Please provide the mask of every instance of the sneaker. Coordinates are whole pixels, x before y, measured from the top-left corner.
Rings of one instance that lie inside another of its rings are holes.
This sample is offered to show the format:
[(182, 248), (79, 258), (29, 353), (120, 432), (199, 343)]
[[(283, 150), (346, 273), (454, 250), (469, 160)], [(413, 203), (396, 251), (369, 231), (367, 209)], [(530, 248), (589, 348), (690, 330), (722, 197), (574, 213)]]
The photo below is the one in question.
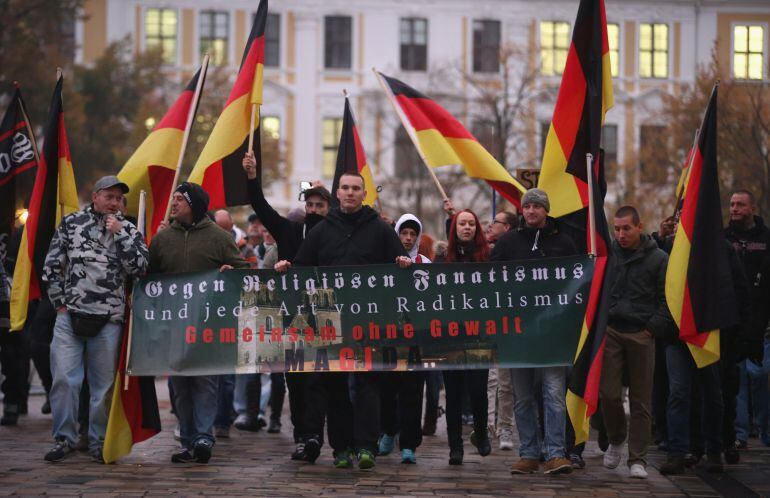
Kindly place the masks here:
[(684, 458), (680, 456), (673, 456), (669, 455), (666, 460), (666, 461), (659, 469), (660, 474), (665, 475), (670, 475), (683, 474), (685, 471), (684, 462)]
[(89, 447), (88, 437), (84, 434), (80, 434), (77, 442), (74, 446), (73, 449), (80, 452), (84, 452), (88, 451)]
[(261, 422), (259, 418), (250, 416), (251, 415), (245, 414), (246, 413), (238, 415), (233, 424), (236, 429), (244, 431), (252, 432), (256, 432), (260, 431), (264, 424), (259, 423)]
[(51, 462), (57, 462), (62, 460), (73, 453), (74, 450), (65, 439), (61, 439), (56, 441), (52, 449), (47, 452), (44, 457), (44, 460)]
[(724, 452), (725, 463), (732, 465), (740, 463), (740, 455), (739, 451), (735, 448), (727, 448)]
[(280, 421), (271, 419), (268, 426), (267, 432), (273, 434), (280, 433), (282, 424), (281, 425)]
[[(340, 469), (352, 468), (353, 464), (353, 455), (351, 449), (346, 449), (339, 452), (340, 453), (335, 452), (333, 464), (335, 468)], [(307, 442), (306, 444), (306, 450), (307, 448)]]
[[(319, 439), (312, 437), (307, 439), (304, 443), (303, 447), (303, 451), (305, 456), (305, 460), (311, 463), (314, 463), (320, 455), (321, 445)], [(297, 451), (299, 451), (299, 446), (303, 444), (301, 442), (297, 447)], [(336, 465), (336, 459), (335, 461), (335, 467)]]
[(416, 458), (414, 450), (408, 449), (402, 449), (401, 452), (401, 464), (416, 464)]
[(616, 445), (611, 443), (604, 454), (603, 463), (604, 467), (610, 469), (615, 469), (619, 464), (621, 459), (623, 444)]
[(450, 450), (449, 465), (462, 465), (463, 462), (464, 452), (462, 448), (454, 448)]
[(19, 413), (19, 406), (15, 404), (5, 404), (3, 414), (0, 420), (0, 426), (13, 426), (17, 425), (18, 421)]
[(573, 453), (569, 455), (569, 459), (574, 469), (584, 469), (586, 464), (585, 465), (585, 461), (581, 455), (574, 453)]
[(213, 446), (213, 441), (208, 439), (202, 438), (195, 442), (193, 449), (193, 455), (197, 463), (207, 464), (211, 457)]
[(638, 464), (632, 464), (629, 471), (630, 478), (645, 479), (649, 476), (646, 470), (643, 465), (636, 463)]
[(380, 439), (378, 445), (378, 455), (385, 456), (389, 454), (394, 450), (395, 442), (395, 437), (387, 434), (383, 434)]
[(173, 432), (173, 436), (175, 440), (180, 441), (181, 439), (181, 429), (179, 424), (177, 423), (175, 427)]
[(105, 461), (103, 455), (103, 448), (99, 447), (89, 451), (89, 453), (93, 461), (97, 463), (104, 464), (105, 464)]
[(511, 451), (514, 447), (513, 434), (511, 430), (507, 428), (505, 428), (500, 431), (499, 442), (499, 449), (505, 451)]
[(267, 419), (264, 414), (260, 413), (257, 418), (257, 423), (260, 429), (266, 427), (267, 427), (268, 423)]
[(296, 444), (295, 451), (291, 455), (291, 460), (300, 461), (307, 461), (307, 456), (305, 450), (305, 444), (301, 442)]
[(230, 437), (230, 431), (229, 427), (215, 427), (214, 430), (214, 435), (217, 439), (228, 438)]
[(478, 431), (474, 430), (470, 435), (470, 440), (473, 445), (477, 447), (478, 453), (482, 456), (488, 456), (491, 452), (491, 444), (486, 429), (482, 429)]
[(735, 443), (735, 448), (738, 450), (745, 450), (748, 448), (747, 441), (743, 440), (736, 440)]
[(191, 452), (188, 449), (184, 448), (176, 453), (172, 454), (171, 459), (172, 463), (190, 463), (195, 462), (195, 458)]
[(715, 453), (711, 454), (707, 454), (706, 460), (704, 466), (706, 472), (711, 473), (723, 473), (724, 471), (723, 465), (720, 453)]
[(368, 450), (362, 450), (357, 454), (358, 461), (358, 465), (359, 469), (364, 470), (372, 469), (375, 465), (375, 457), (373, 453)]
[(537, 472), (539, 469), (539, 459), (522, 458), (514, 464), (512, 466), (510, 470), (511, 474), (531, 474)]
[(46, 400), (42, 406), (41, 408), (41, 412), (42, 414), (47, 415), (51, 413), (51, 408), (48, 394), (46, 394)]
[(544, 474), (567, 474), (572, 472), (572, 463), (567, 459), (563, 457), (555, 457), (550, 459), (545, 462), (545, 467)]

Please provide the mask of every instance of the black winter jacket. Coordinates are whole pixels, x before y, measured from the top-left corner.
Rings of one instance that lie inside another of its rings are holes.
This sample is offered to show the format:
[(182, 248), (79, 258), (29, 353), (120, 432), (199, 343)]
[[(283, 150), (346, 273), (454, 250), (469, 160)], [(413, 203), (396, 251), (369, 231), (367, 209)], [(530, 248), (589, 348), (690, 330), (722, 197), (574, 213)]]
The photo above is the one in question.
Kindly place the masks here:
[(669, 311), (665, 295), (665, 285), (668, 256), (650, 236), (643, 234), (639, 247), (628, 256), (616, 241), (612, 241), (613, 267), (608, 270), (611, 277), (608, 325), (619, 332), (637, 332), (645, 329), (657, 338), (671, 340), (677, 337), (677, 330)]
[(753, 288), (756, 284), (757, 276), (761, 270), (763, 262), (768, 253), (768, 248), (770, 248), (770, 230), (766, 227), (762, 218), (758, 216), (754, 216), (755, 226), (748, 230), (742, 230), (731, 222), (725, 230), (725, 235), (743, 264), (744, 270), (749, 283)]
[(278, 214), (266, 200), (261, 185), (257, 179), (248, 180), (248, 193), (252, 208), (275, 240), (278, 247), (278, 260), (293, 260), (307, 233), (319, 222), (323, 220), (323, 216), (316, 214), (306, 214), (305, 221), (301, 223), (292, 221)]
[(310, 231), (299, 249), (294, 260), (295, 266), (333, 266), (395, 263), (396, 256), (409, 256), (392, 227), (380, 219), (378, 213), (368, 206), (363, 206), (361, 210), (351, 214), (343, 213), (337, 208), (333, 208), (325, 219), (320, 222)]
[(564, 234), (559, 232), (554, 219), (548, 217), (543, 228), (532, 228), (525, 225), (516, 230), (511, 230), (502, 235), (495, 244), (490, 257), (491, 261), (525, 260), (574, 255), (578, 253), (577, 248), (572, 240)]

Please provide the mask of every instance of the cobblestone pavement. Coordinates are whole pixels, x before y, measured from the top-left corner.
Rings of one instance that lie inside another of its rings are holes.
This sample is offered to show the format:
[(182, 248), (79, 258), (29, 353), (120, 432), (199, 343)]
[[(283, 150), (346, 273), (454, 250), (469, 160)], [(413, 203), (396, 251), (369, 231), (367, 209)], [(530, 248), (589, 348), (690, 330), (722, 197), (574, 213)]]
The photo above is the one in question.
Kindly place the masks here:
[(231, 432), (231, 437), (217, 442), (209, 465), (170, 464), (170, 456), (176, 444), (172, 436), (174, 420), (168, 409), (168, 397), (164, 381), (158, 384), (164, 430), (158, 436), (135, 447), (133, 453), (115, 465), (100, 465), (92, 462), (86, 453), (76, 454), (57, 464), (44, 463), (43, 455), (51, 447), (50, 416), (40, 415), (42, 395), (30, 398), (30, 414), (22, 418), (16, 427), (0, 427), (0, 495), (168, 496), (172, 494), (222, 496), (243, 495), (277, 497), (290, 496), (336, 497), (370, 495), (401, 496), (600, 496), (604, 497), (669, 496), (770, 496), (770, 450), (755, 439), (750, 440), (750, 449), (742, 453), (741, 464), (729, 467), (725, 474), (715, 477), (696, 472), (671, 479), (661, 476), (656, 470), (665, 456), (656, 450), (651, 452), (649, 480), (631, 480), (624, 465), (612, 471), (602, 467), (602, 454), (594, 441), (588, 444), (585, 454), (587, 467), (564, 476), (510, 476), (508, 468), (517, 459), (516, 451), (499, 451), (495, 445), (492, 455), (482, 459), (466, 440), (464, 466), (451, 468), (447, 463), (448, 451), (442, 417), (437, 436), (425, 438), (417, 453), (418, 465), (402, 465), (396, 454), (378, 458), (375, 469), (368, 471), (333, 469), (329, 448), (324, 448), (321, 458), (313, 465), (290, 461), (289, 454), (293, 448), (288, 417), (284, 410), (283, 432), (279, 434)]

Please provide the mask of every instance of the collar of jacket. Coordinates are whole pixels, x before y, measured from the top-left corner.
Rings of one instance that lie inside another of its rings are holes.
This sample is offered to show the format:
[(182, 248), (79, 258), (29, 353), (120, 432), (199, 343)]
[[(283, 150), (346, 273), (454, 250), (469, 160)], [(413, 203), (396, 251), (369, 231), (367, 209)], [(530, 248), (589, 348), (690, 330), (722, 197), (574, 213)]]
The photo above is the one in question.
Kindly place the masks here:
[(534, 236), (540, 231), (540, 238), (546, 237), (554, 233), (558, 232), (556, 225), (555, 219), (549, 216), (546, 218), (546, 222), (544, 226), (539, 228), (531, 227), (527, 226), (526, 223), (519, 228), (519, 231), (529, 235)]
[(331, 210), (326, 218), (332, 223), (344, 226), (351, 226), (356, 227), (371, 220), (372, 218), (376, 218), (379, 216), (375, 210), (368, 206), (364, 205), (361, 209), (358, 216), (347, 216), (346, 213), (342, 213), (338, 207)]
[(727, 231), (728, 235), (732, 235), (734, 237), (746, 237), (750, 238), (755, 237), (766, 230), (763, 218), (754, 214), (754, 225), (751, 229), (744, 230), (732, 222), (728, 223)]
[(204, 216), (204, 218), (200, 221), (191, 225), (186, 225), (179, 222), (175, 220), (171, 225), (170, 229), (171, 228), (182, 231), (190, 231), (202, 229), (213, 223), (208, 216)]
[(618, 256), (618, 261), (622, 264), (628, 264), (639, 259), (643, 258), (646, 253), (658, 248), (658, 245), (650, 235), (643, 233), (640, 238), (640, 244), (628, 258), (622, 258), (623, 249), (616, 240), (613, 239), (612, 244), (613, 250)]

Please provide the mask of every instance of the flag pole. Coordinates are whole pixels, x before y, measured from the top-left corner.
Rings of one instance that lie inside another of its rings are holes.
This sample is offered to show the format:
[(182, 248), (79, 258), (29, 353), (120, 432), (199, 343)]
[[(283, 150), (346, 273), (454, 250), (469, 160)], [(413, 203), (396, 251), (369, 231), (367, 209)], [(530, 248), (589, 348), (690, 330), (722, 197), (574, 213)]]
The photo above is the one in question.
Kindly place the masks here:
[(166, 208), (166, 211), (163, 219), (165, 223), (169, 220), (173, 196), (177, 186), (182, 168), (182, 164), (193, 122), (196, 113), (209, 63), (210, 56), (207, 52), (204, 57), (197, 83), (191, 106), (189, 110), (181, 147), (178, 158), (172, 186)]
[[(146, 230), (146, 191), (141, 189), (140, 193), (137, 216), (138, 216), (137, 223), (137, 229), (142, 235), (144, 238)], [(123, 384), (124, 390), (128, 390), (129, 382), (128, 366), (131, 354), (131, 346), (133, 322), (132, 317), (132, 313), (130, 313), (128, 319), (129, 321), (127, 333), (128, 335), (126, 349), (126, 372), (124, 372), (124, 382)]]
[[(26, 128), (33, 146), (33, 151), (36, 162), (39, 167), (39, 163), (40, 165), (40, 160), (38, 148), (34, 132), (33, 132), (30, 121), (23, 102), (20, 98), (19, 100), (19, 107), (25, 122)], [(20, 89), (19, 83), (14, 80), (14, 84), (17, 90)]]
[(597, 257), (596, 244), (596, 227), (594, 198), (593, 167), (592, 169), (593, 157), (591, 153), (586, 153), (586, 166), (588, 193), (588, 202), (589, 234), (589, 241), (588, 254), (593, 257)]
[(688, 179), (690, 170), (694, 160), (695, 152), (698, 143), (700, 132), (700, 128), (697, 128), (694, 134), (693, 144), (690, 150), (689, 157), (687, 158), (687, 162), (681, 176), (681, 183), (678, 187), (677, 197), (673, 216), (677, 220), (680, 212), (680, 207), (684, 194), (685, 189)]
[(414, 133), (414, 129), (407, 122), (407, 120), (397, 103), (396, 104), (394, 96), (380, 75), (376, 68), (372, 67), (375, 76), (402, 123), (423, 162), (440, 193), (444, 201), (449, 201), (449, 198), (439, 181), (433, 170), (429, 165), (419, 145), (417, 138)]
[[(65, 207), (63, 202), (59, 202), (58, 206), (59, 208), (59, 213), (61, 215), (56, 218), (60, 220), (64, 218), (65, 214)], [(57, 76), (56, 77), (57, 85), (59, 80), (63, 78), (63, 71), (61, 67), (57, 67), (56, 72)], [(63, 89), (62, 91), (61, 99), (63, 104), (64, 99), (63, 94)], [(58, 201), (62, 201), (61, 197), (57, 193)], [(57, 171), (57, 178), (60, 182), (60, 177)], [(38, 167), (40, 167), (40, 163), (38, 161)], [(58, 164), (57, 169), (58, 171)], [(58, 192), (58, 186), (57, 189)]]

